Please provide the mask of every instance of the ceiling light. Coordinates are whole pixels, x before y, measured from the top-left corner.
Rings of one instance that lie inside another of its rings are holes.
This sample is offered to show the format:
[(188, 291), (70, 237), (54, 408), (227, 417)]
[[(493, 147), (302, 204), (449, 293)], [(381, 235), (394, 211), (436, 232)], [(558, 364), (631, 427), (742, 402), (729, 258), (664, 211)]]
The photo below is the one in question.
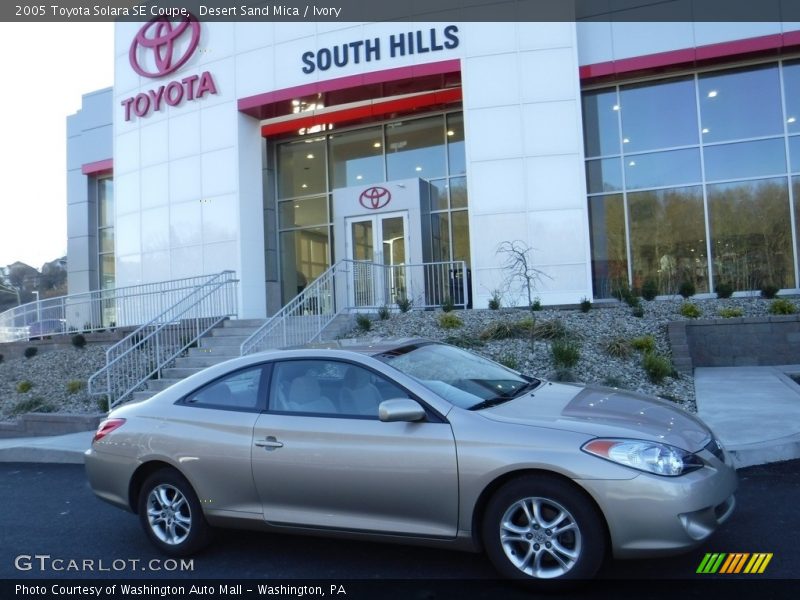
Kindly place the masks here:
[(448, 136), (452, 136), (456, 133), (452, 130), (448, 130), (447, 133)]
[(709, 128), (703, 128), (702, 131), (703, 134), (708, 134), (710, 132)]
[(791, 124), (796, 122), (796, 118), (792, 116), (787, 119), (787, 123)]
[(628, 166), (632, 167), (636, 165), (636, 162), (632, 160), (632, 161), (629, 162)]
[(621, 110), (620, 109), (620, 105), (616, 104), (614, 106), (613, 104), (612, 110), (617, 111)]
[(708, 98), (713, 98), (717, 97), (718, 93), (717, 90), (712, 90), (708, 92)]
[(299, 204), (295, 204), (294, 207), (295, 208), (300, 208), (300, 205)]
[(624, 138), (623, 141), (623, 143), (628, 143), (630, 142), (629, 138)]
[(381, 147), (381, 143), (379, 142), (375, 142), (373, 145), (374, 148), (379, 148)]
[(308, 185), (304, 183), (301, 187), (304, 189), (305, 189), (309, 186)]
[(361, 175), (357, 175), (356, 178), (356, 180), (362, 180), (363, 178), (363, 176)]
[(299, 100), (292, 100), (292, 105), (295, 106), (299, 106), (300, 103)]
[(415, 171), (419, 172), (422, 171), (422, 167), (421, 166), (417, 166), (415, 169)]
[(309, 159), (313, 159), (314, 157), (315, 156), (311, 153), (307, 154), (306, 158)]

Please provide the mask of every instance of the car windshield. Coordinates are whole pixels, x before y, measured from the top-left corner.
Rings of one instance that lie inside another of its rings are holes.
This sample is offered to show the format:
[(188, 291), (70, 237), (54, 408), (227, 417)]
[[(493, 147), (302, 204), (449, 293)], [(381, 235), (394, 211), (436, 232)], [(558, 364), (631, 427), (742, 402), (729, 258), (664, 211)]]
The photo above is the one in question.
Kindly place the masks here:
[(540, 385), (538, 380), (526, 378), (513, 371), (475, 354), (447, 345), (432, 343), (405, 347), (381, 354), (376, 357), (417, 380), (440, 396), (457, 406), (472, 410), (478, 410), (504, 402)]

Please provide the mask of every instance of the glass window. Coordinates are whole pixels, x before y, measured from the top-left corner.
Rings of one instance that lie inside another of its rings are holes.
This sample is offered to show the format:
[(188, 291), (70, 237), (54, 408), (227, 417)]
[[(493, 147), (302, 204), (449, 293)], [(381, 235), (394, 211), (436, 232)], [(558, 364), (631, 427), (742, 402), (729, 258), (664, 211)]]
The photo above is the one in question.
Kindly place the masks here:
[(431, 181), (429, 189), (430, 197), (430, 211), (444, 210), (448, 210), (448, 180), (446, 179)]
[(384, 181), (383, 140), (381, 127), (372, 127), (367, 129), (363, 129), (330, 136), (329, 152), (331, 183), (331, 189), (348, 187), (357, 185), (377, 183)]
[(659, 294), (669, 295), (676, 294), (682, 282), (691, 280), (699, 293), (708, 291), (708, 269), (702, 188), (694, 187), (632, 193), (628, 195), (629, 226), (633, 277), (633, 286), (640, 288), (648, 279), (656, 282)]
[(769, 175), (781, 174), (786, 172), (786, 164), (784, 138), (776, 139), (708, 146), (704, 150), (706, 177), (707, 181), (715, 181)]
[(344, 362), (324, 360), (281, 361), (274, 365), (270, 395), (270, 409), (275, 411), (306, 414), (320, 414), (339, 417), (369, 417), (378, 419), (379, 404), (385, 400), (410, 397), (407, 392), (392, 382), (377, 374), (360, 366)]
[(781, 99), (777, 64), (767, 66), (699, 75), (699, 96), (701, 117), (702, 137), (704, 143), (783, 134)]
[(115, 283), (115, 259), (113, 254), (104, 254), (100, 256), (100, 273), (99, 277), (101, 289), (110, 289), (114, 287)]
[(98, 227), (113, 227), (114, 223), (114, 193), (113, 178), (107, 177), (97, 180), (98, 198)]
[(784, 93), (786, 112), (786, 128), (789, 133), (800, 133), (800, 62), (793, 62), (791, 63), (784, 63), (783, 72)]
[(328, 206), (328, 201), (326, 196), (320, 196), (312, 198), (293, 200), (279, 203), (280, 227), (283, 228), (300, 227), (312, 225), (319, 225), (328, 223), (329, 219), (327, 210)]
[(326, 181), (325, 138), (320, 138), (299, 140), (278, 145), (277, 149), (278, 157), (278, 198), (285, 198), (315, 194), (327, 192)]
[(621, 158), (612, 158), (608, 159), (586, 160), (586, 173), (587, 185), (589, 193), (597, 193), (622, 191), (623, 186), (622, 179)]
[(620, 111), (622, 127), (622, 149), (626, 153), (698, 144), (698, 129), (694, 77), (661, 82), (622, 87), (620, 91)]
[(626, 243), (624, 207), (622, 194), (589, 197), (589, 209), (592, 263), (593, 288), (595, 298), (610, 298), (620, 285), (628, 282)]
[(99, 230), (99, 237), (100, 239), (99, 244), (100, 252), (103, 253), (114, 252), (114, 228), (104, 228)]
[(788, 189), (786, 177), (707, 186), (707, 193), (711, 235), (712, 261), (715, 283), (730, 283), (735, 290), (756, 290), (768, 283), (784, 288), (795, 287)]
[(290, 300), (327, 269), (329, 265), (329, 226), (282, 232), (280, 236), (280, 245), (284, 304)]
[(616, 89), (608, 90), (587, 92), (583, 94), (582, 101), (583, 125), (586, 157), (592, 157), (620, 154), (618, 113), (619, 107)]
[(444, 123), (441, 116), (391, 123), (386, 126), (386, 140), (387, 180), (393, 180), (417, 177), (428, 179), (447, 175), (446, 170)]
[(262, 371), (261, 365), (230, 374), (204, 387), (184, 399), (183, 404), (195, 406), (204, 406), (229, 409), (254, 409), (258, 407), (259, 401), (259, 389)]
[(626, 185), (628, 189), (636, 189), (698, 183), (702, 183), (699, 149), (684, 149), (678, 150), (629, 156), (624, 157)]
[(450, 261), (450, 245), (449, 222), (449, 212), (431, 214), (432, 257), (433, 262)]
[(451, 213), (452, 223), (453, 247), (453, 260), (461, 260), (465, 261), (467, 266), (470, 266), (469, 226), (467, 211), (455, 211)]
[(450, 200), (451, 208), (455, 209), (458, 208), (465, 208), (468, 206), (467, 181), (465, 177), (459, 177), (455, 178), (451, 178), (449, 183), (450, 189)]
[(447, 138), (448, 166), (450, 175), (460, 175), (466, 173), (466, 164), (464, 144), (465, 135), (464, 137), (463, 113), (447, 114), (447, 125), (446, 134)]
[(800, 172), (800, 136), (792, 136), (788, 138), (790, 161), (790, 168), (792, 173), (796, 173)]

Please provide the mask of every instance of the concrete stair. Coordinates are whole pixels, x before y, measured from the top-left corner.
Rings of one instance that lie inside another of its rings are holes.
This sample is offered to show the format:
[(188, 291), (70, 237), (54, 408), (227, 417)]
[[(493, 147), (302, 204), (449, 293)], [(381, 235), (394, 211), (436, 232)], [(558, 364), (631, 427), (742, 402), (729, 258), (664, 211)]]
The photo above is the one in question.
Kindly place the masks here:
[[(198, 347), (190, 348), (186, 356), (176, 359), (174, 366), (163, 370), (161, 379), (149, 380), (146, 390), (134, 392), (133, 397), (134, 401), (144, 400), (182, 380), (209, 367), (240, 356), (240, 344), (261, 326), (266, 320), (250, 319), (248, 320), (226, 320), (219, 326), (212, 329), (210, 333), (201, 339)], [(325, 341), (336, 339), (351, 329), (355, 318), (349, 314), (340, 314), (335, 317), (322, 332), (319, 339)], [(267, 346), (277, 348), (283, 346), (283, 337), (275, 335)], [(294, 318), (295, 324), (290, 323), (289, 327), (302, 327), (302, 316)]]

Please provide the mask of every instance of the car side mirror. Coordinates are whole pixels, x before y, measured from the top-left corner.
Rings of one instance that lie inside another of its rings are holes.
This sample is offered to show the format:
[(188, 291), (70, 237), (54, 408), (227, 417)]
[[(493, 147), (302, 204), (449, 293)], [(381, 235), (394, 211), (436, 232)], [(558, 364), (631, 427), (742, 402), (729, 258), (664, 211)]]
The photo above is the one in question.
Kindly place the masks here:
[(425, 410), (419, 403), (414, 400), (405, 398), (406, 399), (392, 399), (381, 402), (379, 406), (379, 419), (383, 422), (414, 422), (423, 420), (426, 416)]

